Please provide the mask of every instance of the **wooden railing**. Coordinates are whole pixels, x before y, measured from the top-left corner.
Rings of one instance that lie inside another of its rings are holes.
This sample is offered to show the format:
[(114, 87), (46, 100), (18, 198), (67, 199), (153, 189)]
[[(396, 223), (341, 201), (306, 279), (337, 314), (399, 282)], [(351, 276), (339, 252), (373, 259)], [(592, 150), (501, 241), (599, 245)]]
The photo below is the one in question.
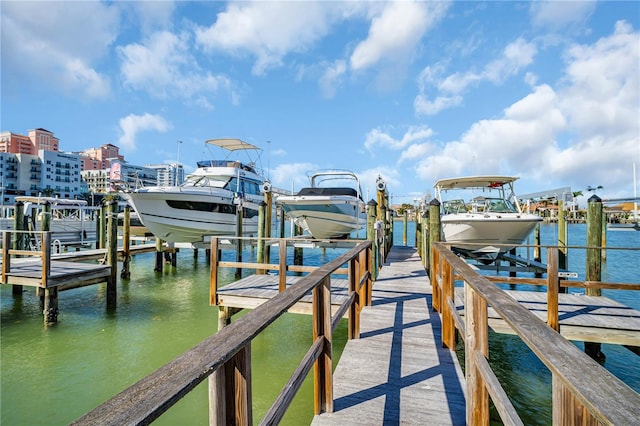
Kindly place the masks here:
[[(554, 425), (577, 424), (629, 424), (640, 418), (640, 395), (601, 366), (554, 330), (557, 326), (557, 291), (550, 297), (550, 317), (548, 326), (484, 276), (480, 275), (470, 266), (449, 250), (445, 243), (435, 242), (432, 247), (431, 279), (433, 288), (433, 305), (442, 315), (442, 340), (444, 345), (452, 350), (456, 348), (456, 329), (465, 341), (465, 366), (467, 406), (466, 423), (470, 425), (489, 424), (489, 396), (504, 423), (514, 425), (523, 424), (488, 362), (488, 323), (487, 306), (490, 305), (547, 367), (552, 372), (552, 420)], [(557, 251), (549, 250), (549, 263), (551, 268), (547, 278), (548, 288), (557, 288)], [(454, 282), (457, 278), (464, 282), (464, 317), (456, 310)], [(596, 285), (592, 281), (586, 285)]]
[[(310, 291), (313, 295), (313, 340), (310, 348), (270, 409), (262, 420), (260, 424), (278, 424), (307, 374), (314, 368), (314, 410), (316, 414), (333, 411), (332, 376), (332, 334), (340, 318), (349, 312), (349, 338), (358, 338), (359, 312), (366, 300), (370, 300), (371, 282), (370, 260), (371, 256), (371, 242), (365, 241), (358, 244), (346, 253), (309, 273), (284, 291), (223, 328), (215, 334), (75, 421), (74, 425), (116, 425), (147, 424), (153, 421), (208, 377), (216, 375), (209, 383), (215, 395), (215, 409), (210, 414), (210, 423), (215, 424), (252, 424), (251, 377), (251, 341)], [(331, 313), (331, 274), (348, 264), (349, 297), (340, 307), (332, 320)], [(217, 242), (215, 238), (212, 242), (212, 261), (217, 258)], [(271, 269), (275, 265), (261, 264), (262, 269)], [(212, 282), (216, 281), (212, 274)]]
[(1, 280), (0, 283), (4, 284), (8, 283), (7, 276), (11, 270), (11, 260), (12, 256), (23, 257), (39, 257), (42, 263), (42, 270), (40, 286), (46, 288), (48, 279), (50, 274), (51, 264), (51, 232), (35, 231), (36, 233), (41, 235), (40, 246), (40, 250), (36, 251), (30, 250), (26, 250), (19, 248), (13, 249), (14, 242), (12, 236), (34, 235), (33, 231), (2, 231), (2, 263), (0, 275)]

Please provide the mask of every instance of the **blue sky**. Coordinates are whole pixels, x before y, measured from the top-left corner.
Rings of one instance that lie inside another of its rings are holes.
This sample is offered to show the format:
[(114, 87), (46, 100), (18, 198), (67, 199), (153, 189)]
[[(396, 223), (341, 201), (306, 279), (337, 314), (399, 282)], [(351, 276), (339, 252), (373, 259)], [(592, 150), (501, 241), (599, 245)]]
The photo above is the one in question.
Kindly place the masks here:
[(633, 195), (633, 163), (640, 174), (640, 2), (589, 2), (567, 1), (539, 2), (320, 2), (46, 1), (1, 1), (1, 130), (26, 134), (31, 128), (44, 127), (60, 138), (61, 150), (74, 151), (109, 143), (117, 145), (131, 164), (172, 163), (179, 159), (190, 172), (198, 160), (211, 157), (203, 142), (210, 138), (236, 137), (263, 147), (262, 164), (274, 185), (289, 189), (306, 185), (306, 171), (320, 167), (354, 170), (372, 199), (378, 174), (386, 180), (394, 203), (408, 202), (430, 193), (436, 179), (471, 174), (502, 174), (520, 176), (515, 188), (521, 194), (568, 186), (589, 196), (587, 186), (602, 186), (597, 195), (606, 198)]

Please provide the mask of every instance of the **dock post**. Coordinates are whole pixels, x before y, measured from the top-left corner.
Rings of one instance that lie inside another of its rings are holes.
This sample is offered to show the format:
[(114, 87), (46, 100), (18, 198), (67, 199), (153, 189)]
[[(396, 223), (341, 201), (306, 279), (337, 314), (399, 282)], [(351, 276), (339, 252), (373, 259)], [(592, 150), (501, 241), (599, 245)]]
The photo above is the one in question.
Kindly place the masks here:
[[(236, 207), (236, 262), (242, 262), (242, 251), (243, 247), (241, 238), (243, 234), (243, 206), (242, 201), (239, 197), (234, 200)], [(238, 280), (242, 277), (242, 268), (236, 268), (235, 273), (235, 279)]]
[(428, 259), (428, 272), (431, 273), (431, 265), (433, 265), (432, 246), (434, 242), (439, 242), (441, 233), (440, 212), (440, 202), (434, 198), (429, 204), (429, 210), (428, 214), (429, 220), (429, 252), (430, 256)]
[(422, 265), (426, 272), (429, 268), (430, 249), (429, 240), (429, 219), (428, 210), (426, 210), (421, 214), (422, 230)]
[[(17, 201), (15, 205), (14, 230), (19, 231), (15, 233), (13, 248), (17, 250), (24, 250), (24, 233), (20, 232), (25, 230), (24, 221), (24, 203), (21, 201)], [(22, 295), (23, 285), (12, 285), (12, 293), (13, 297)]]
[(382, 237), (383, 238), (382, 245), (383, 249), (382, 258), (383, 262), (385, 261), (390, 250), (388, 230), (388, 209), (387, 205), (383, 203), (379, 208), (381, 212), (382, 230), (383, 228)]
[(279, 234), (279, 238), (285, 238), (285, 213), (284, 209), (281, 208), (280, 211), (280, 218), (279, 227), (280, 225)]
[(375, 227), (376, 218), (377, 202), (372, 199), (366, 204), (368, 205), (367, 228), (367, 239), (372, 241), (371, 260), (372, 274), (372, 278), (374, 282), (377, 279), (378, 271), (378, 250), (379, 250)]
[[(265, 211), (264, 237), (268, 239), (271, 237), (272, 222), (273, 200), (273, 194), (271, 190), (264, 193)], [(271, 246), (267, 243), (265, 247), (264, 260), (265, 263), (270, 263), (270, 254)]]
[(123, 264), (120, 276), (123, 279), (130, 279), (130, 213), (131, 209), (129, 205), (127, 205), (124, 210), (123, 227)]
[(438, 312), (442, 312), (441, 299), (441, 293), (440, 288), (437, 283), (436, 275), (435, 256), (435, 250), (433, 250), (433, 243), (440, 241), (441, 230), (440, 203), (435, 197), (429, 204), (429, 251), (430, 255), (429, 262), (429, 268), (428, 273), (431, 279), (432, 287), (432, 308)]
[(156, 256), (155, 263), (154, 272), (162, 272), (163, 270), (163, 244), (162, 240), (158, 237), (156, 237)]
[[(539, 223), (535, 225), (534, 232), (534, 251), (533, 258), (534, 256), (534, 261), (539, 262), (541, 262), (540, 231), (540, 225)], [(542, 273), (540, 272), (535, 272), (534, 275), (537, 279), (542, 277)]]
[(421, 219), (421, 215), (419, 214), (417, 208), (414, 212), (415, 232), (415, 245), (419, 256), (422, 257), (423, 253), (422, 252), (422, 234)]
[[(209, 376), (208, 380), (209, 400), (209, 425), (237, 424), (252, 424), (251, 361), (251, 343), (249, 342), (245, 347)], [(230, 324), (232, 315), (240, 310), (236, 308), (219, 307), (218, 318), (218, 331)]]
[(51, 234), (48, 229), (42, 234), (41, 245), (41, 250), (43, 254), (42, 259), (42, 289), (44, 293), (43, 307), (44, 325), (47, 326), (57, 323), (59, 310), (58, 307), (58, 286), (48, 287), (48, 280), (51, 268), (51, 254), (50, 250), (51, 242)]
[(59, 311), (58, 304), (58, 287), (54, 287), (46, 288), (44, 290), (44, 309), (43, 307), (44, 325), (49, 326), (56, 324), (58, 320), (58, 315)]
[(118, 264), (117, 259), (117, 225), (118, 205), (117, 201), (114, 200), (110, 202), (108, 219), (107, 223), (108, 227), (107, 250), (107, 263), (111, 268), (111, 272), (109, 280), (107, 283), (107, 289), (106, 296), (108, 309), (115, 308), (117, 299), (117, 268)]
[(403, 219), (403, 246), (407, 247), (407, 229), (408, 213), (406, 209), (404, 210)]
[[(293, 264), (298, 266), (303, 265), (303, 248), (301, 247), (297, 247), (294, 245), (294, 260)], [(293, 230), (292, 230), (294, 238), (298, 236), (302, 235), (303, 231), (301, 227), (297, 225), (294, 225)], [(296, 272), (297, 275), (301, 275), (301, 272)]]
[(52, 216), (51, 209), (51, 203), (47, 201), (47, 202), (44, 203), (43, 208), (41, 220), (41, 230), (44, 231), (50, 231), (51, 229), (51, 214)]
[(607, 223), (606, 214), (603, 210), (602, 217), (602, 239), (601, 246), (602, 248), (601, 253), (602, 261), (606, 261), (607, 253), (606, 246), (607, 227)]
[[(601, 281), (601, 248), (599, 248), (602, 240), (602, 201), (596, 194), (588, 199), (587, 214), (587, 247), (599, 247), (597, 248), (588, 248), (586, 255), (586, 281)], [(605, 356), (601, 351), (601, 343), (584, 342), (584, 352), (597, 361), (604, 361)], [(586, 295), (595, 296), (601, 296), (601, 289), (597, 288), (586, 288)]]
[[(259, 211), (258, 228), (257, 255), (257, 263), (265, 263), (265, 245), (266, 219), (265, 214), (266, 204), (264, 201), (259, 204), (258, 213)], [(263, 269), (256, 269), (256, 275), (265, 275), (265, 270)]]
[[(567, 247), (568, 243), (568, 231), (566, 215), (564, 207), (564, 203), (562, 200), (558, 200), (558, 267), (562, 270), (566, 270), (568, 263), (568, 251)], [(559, 293), (567, 293), (567, 287), (561, 287), (559, 281), (559, 287), (558, 289)]]
[(98, 222), (98, 235), (99, 247), (97, 247), (101, 249), (106, 248), (106, 222), (107, 206), (105, 203), (104, 199), (101, 204), (100, 212), (100, 216)]

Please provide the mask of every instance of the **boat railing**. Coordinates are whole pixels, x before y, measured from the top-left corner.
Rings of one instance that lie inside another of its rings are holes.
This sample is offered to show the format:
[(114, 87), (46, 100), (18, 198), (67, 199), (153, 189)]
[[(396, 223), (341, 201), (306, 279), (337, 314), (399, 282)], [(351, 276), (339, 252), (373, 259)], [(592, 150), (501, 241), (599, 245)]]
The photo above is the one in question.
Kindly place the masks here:
[[(147, 424), (155, 420), (205, 379), (209, 379), (210, 399), (210, 421), (215, 424), (252, 424), (251, 341), (306, 295), (312, 293), (313, 326), (311, 346), (263, 419), (260, 424), (278, 424), (308, 374), (314, 368), (314, 409), (316, 413), (333, 411), (332, 360), (332, 335), (341, 318), (348, 313), (348, 338), (358, 338), (360, 309), (371, 300), (371, 258), (372, 242), (361, 240), (345, 253), (299, 278), (297, 282), (237, 320), (225, 326), (213, 335), (72, 423), (76, 425), (102, 425)], [(218, 238), (213, 238), (211, 244), (212, 267), (210, 280), (212, 289), (217, 286), (217, 270), (221, 266), (236, 267), (240, 266), (265, 270), (293, 270), (286, 262), (287, 256), (280, 256), (277, 264), (264, 263), (224, 263), (217, 254), (220, 247)], [(348, 296), (332, 316), (331, 295), (331, 275), (342, 268), (348, 264)], [(279, 245), (279, 253), (286, 252), (288, 242), (284, 239), (256, 239)]]
[[(464, 339), (467, 412), (466, 424), (487, 424), (489, 417), (489, 397), (505, 424), (523, 424), (509, 398), (489, 363), (489, 344), (488, 305), (493, 308), (552, 373), (552, 410), (553, 424), (574, 424), (575, 419), (582, 419), (583, 424), (626, 424), (640, 415), (640, 395), (558, 333), (558, 289), (561, 285), (568, 286), (567, 281), (560, 281), (558, 271), (558, 247), (547, 247), (547, 276), (545, 280), (530, 278), (517, 279), (518, 283), (546, 285), (548, 294), (548, 316), (546, 324), (493, 283), (492, 279), (512, 283), (516, 282), (516, 277), (487, 277), (480, 274), (451, 251), (445, 242), (433, 242), (430, 274), (433, 290), (433, 307), (442, 314), (442, 343), (452, 351), (456, 349), (456, 333)], [(640, 284), (603, 283), (584, 281), (583, 286), (591, 287), (640, 290)], [(464, 282), (464, 311), (460, 311), (456, 305), (454, 286), (456, 280)]]

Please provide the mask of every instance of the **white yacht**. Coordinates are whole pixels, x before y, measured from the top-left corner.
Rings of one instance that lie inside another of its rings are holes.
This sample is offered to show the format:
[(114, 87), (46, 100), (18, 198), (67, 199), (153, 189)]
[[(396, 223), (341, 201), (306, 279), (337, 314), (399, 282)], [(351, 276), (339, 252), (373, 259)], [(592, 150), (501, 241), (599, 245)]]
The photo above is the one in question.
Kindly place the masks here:
[(258, 205), (263, 200), (262, 189), (266, 179), (258, 173), (254, 161), (246, 163), (229, 158), (233, 153), (243, 152), (250, 156), (253, 151), (259, 157), (260, 148), (237, 139), (213, 139), (205, 142), (223, 149), (226, 153), (226, 159), (201, 161), (197, 163), (197, 169), (186, 177), (185, 181), (177, 186), (160, 186), (144, 187), (123, 192), (123, 196), (132, 206), (145, 227), (157, 237), (169, 242), (190, 243), (206, 242), (209, 236), (232, 236), (236, 235), (238, 209), (242, 209), (242, 227), (244, 236), (256, 236), (258, 229)]
[[(452, 243), (452, 249), (465, 255), (490, 263), (507, 251), (524, 242), (541, 218), (536, 215), (523, 212), (513, 189), (513, 182), (519, 178), (506, 176), (471, 176), (438, 180), (434, 186), (437, 198), (441, 203), (441, 224), (444, 242)], [(473, 197), (471, 202), (467, 203), (460, 197), (445, 198), (449, 191)]]
[[(65, 199), (43, 196), (17, 196), (14, 201), (23, 203), (24, 224), (23, 229), (30, 231), (41, 231), (45, 204), (49, 204), (51, 211), (50, 230), (53, 236), (52, 241), (68, 244), (82, 244), (95, 241), (96, 229), (97, 208), (89, 206), (86, 200)], [(4, 206), (4, 211), (0, 215), (0, 230), (13, 230), (15, 226), (15, 206)]]
[(295, 223), (317, 239), (337, 239), (348, 238), (352, 232), (360, 230), (366, 226), (366, 210), (358, 177), (352, 172), (344, 170), (320, 170), (311, 173), (309, 177), (311, 186), (303, 188), (294, 195), (281, 195), (277, 197), (276, 202)]

